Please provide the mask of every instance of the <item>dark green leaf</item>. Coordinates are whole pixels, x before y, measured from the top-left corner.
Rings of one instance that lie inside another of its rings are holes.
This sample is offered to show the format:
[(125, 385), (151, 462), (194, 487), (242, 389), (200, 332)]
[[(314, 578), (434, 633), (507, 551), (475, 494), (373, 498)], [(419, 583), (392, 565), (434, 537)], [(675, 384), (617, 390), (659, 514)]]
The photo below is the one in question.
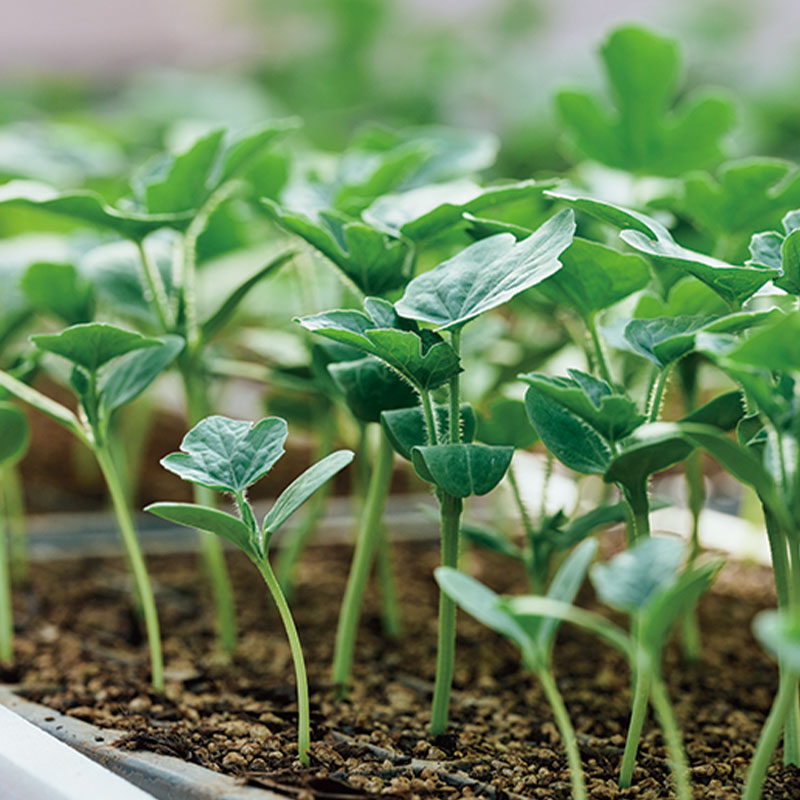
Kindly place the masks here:
[(240, 493), (264, 476), (284, 452), (283, 446), (288, 434), (287, 425), (283, 419), (276, 417), (265, 418), (254, 424), (217, 415), (208, 417), (198, 423), (186, 434), (181, 444), (181, 453), (172, 453), (159, 462), (167, 469), (184, 479), (216, 490)]
[(412, 451), (412, 462), (417, 473), (425, 480), (434, 484), (448, 494), (461, 498), (473, 495), (483, 495), (492, 490), (503, 478), (510, 464), (513, 453), (513, 447), (494, 447), (476, 444), (450, 444), (448, 445), (430, 445), (414, 447)]
[[(408, 460), (412, 460), (412, 451), (414, 447), (430, 444), (426, 422), (423, 411), (419, 405), (382, 412), (380, 420), (385, 433), (397, 453)], [(470, 444), (474, 439), (476, 428), (476, 417), (470, 404), (461, 404), (460, 411), (461, 441)], [(445, 440), (448, 434), (450, 415), (449, 406), (436, 406), (433, 410), (439, 441)]]

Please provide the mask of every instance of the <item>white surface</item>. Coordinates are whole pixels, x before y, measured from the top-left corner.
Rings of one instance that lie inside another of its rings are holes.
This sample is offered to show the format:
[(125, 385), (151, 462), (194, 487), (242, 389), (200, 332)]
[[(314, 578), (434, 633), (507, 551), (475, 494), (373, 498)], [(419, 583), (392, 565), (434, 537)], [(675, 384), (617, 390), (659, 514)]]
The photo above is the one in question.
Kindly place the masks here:
[(152, 800), (152, 796), (113, 774), (4, 707), (0, 706), (0, 795), (3, 800)]

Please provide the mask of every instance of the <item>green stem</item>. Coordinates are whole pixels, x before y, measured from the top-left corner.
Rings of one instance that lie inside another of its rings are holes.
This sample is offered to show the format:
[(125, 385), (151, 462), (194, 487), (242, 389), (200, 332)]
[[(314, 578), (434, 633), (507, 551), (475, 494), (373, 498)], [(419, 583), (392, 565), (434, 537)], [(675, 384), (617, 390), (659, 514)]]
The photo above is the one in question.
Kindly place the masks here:
[(514, 499), (515, 499), (526, 534), (530, 539), (535, 530), (526, 507), (523, 501), (517, 479), (512, 464), (509, 468), (507, 474)]
[(375, 466), (372, 472), (366, 499), (361, 515), (355, 549), (338, 622), (332, 672), (332, 679), (339, 697), (343, 696), (348, 688), (356, 636), (363, 596), (376, 548), (381, 536), (381, 521), (391, 478), (394, 454), (391, 444), (381, 429), (378, 452)]
[(298, 718), (298, 758), (303, 765), (308, 766), (309, 762), (308, 750), (310, 742), (310, 715), (308, 681), (303, 653), (296, 627), (288, 605), (269, 562), (266, 558), (256, 563), (277, 607), (288, 639), (294, 666), (297, 688)]
[(570, 775), (573, 800), (585, 800), (587, 796), (584, 777), (576, 735), (561, 694), (550, 670), (546, 669), (539, 669), (536, 673), (553, 713), (566, 752)]
[(158, 617), (151, 584), (125, 495), (107, 446), (97, 445), (94, 452), (110, 493), (115, 513), (122, 537), (124, 546), (133, 572), (133, 577), (139, 601), (142, 607), (150, 653), (152, 686), (156, 691), (160, 692), (164, 689), (163, 659)]
[(651, 700), (658, 721), (662, 729), (670, 760), (670, 764), (678, 800), (691, 800), (692, 796), (688, 765), (680, 731), (666, 688), (660, 677), (654, 675), (651, 685)]
[(391, 639), (398, 639), (402, 632), (402, 622), (395, 578), (392, 566), (391, 544), (386, 528), (382, 527), (377, 556), (377, 568), (381, 602), (381, 613), (382, 625), (385, 635)]
[(434, 445), (438, 443), (438, 438), (435, 414), (430, 396), (430, 392), (421, 389), (420, 394), (428, 435), (428, 443)]
[(142, 264), (143, 272), (150, 297), (149, 298), (158, 318), (159, 324), (163, 332), (169, 332), (173, 326), (173, 319), (170, 311), (169, 302), (165, 286), (158, 266), (147, 251), (142, 240), (135, 240)]
[(13, 465), (8, 465), (3, 468), (1, 473), (3, 498), (8, 526), (10, 565), (10, 569), (12, 582), (23, 584), (27, 579), (28, 569), (27, 536), (23, 487), (17, 467)]
[(647, 421), (652, 423), (657, 421), (660, 411), (664, 391), (668, 378), (670, 369), (669, 366), (660, 370), (652, 392), (649, 394), (647, 410)]
[(601, 343), (596, 324), (595, 315), (591, 314), (585, 321), (588, 330), (591, 338), (600, 374), (603, 379), (613, 386), (613, 380), (609, 366)]
[[(454, 668), (456, 624), (456, 603), (440, 590), (439, 599), (439, 622), (436, 673), (430, 729), (433, 736), (439, 735), (445, 731), (448, 722), (449, 704)], [(458, 566), (460, 517), (463, 505), (461, 499), (442, 491), (440, 495), (441, 540), (441, 565), (454, 568)]]
[(619, 780), (620, 787), (624, 789), (630, 787), (638, 748), (647, 712), (652, 670), (649, 656), (640, 646), (637, 650), (634, 668), (634, 679), (631, 714), (621, 768)]
[(797, 703), (796, 688), (800, 674), (786, 670), (786, 680), (781, 680), (779, 690), (761, 733), (753, 759), (748, 774), (743, 795), (743, 800), (758, 800), (761, 796), (761, 789), (773, 754), (776, 748), (787, 717), (791, 714), (792, 705)]
[(10, 571), (9, 567), (8, 548), (4, 515), (4, 510), (0, 504), (0, 664), (10, 665), (13, 661), (13, 615)]
[(650, 535), (649, 516), (649, 502), (647, 494), (646, 482), (644, 486), (630, 487), (624, 484), (620, 487), (629, 512), (629, 517), (627, 529), (627, 543), (629, 547), (637, 540)]
[[(457, 372), (449, 381), (449, 404), (450, 408), (449, 421), (450, 444), (459, 444), (461, 439), (460, 398), (460, 373)], [(451, 345), (456, 354), (460, 354), (460, 330), (456, 329), (451, 332)]]

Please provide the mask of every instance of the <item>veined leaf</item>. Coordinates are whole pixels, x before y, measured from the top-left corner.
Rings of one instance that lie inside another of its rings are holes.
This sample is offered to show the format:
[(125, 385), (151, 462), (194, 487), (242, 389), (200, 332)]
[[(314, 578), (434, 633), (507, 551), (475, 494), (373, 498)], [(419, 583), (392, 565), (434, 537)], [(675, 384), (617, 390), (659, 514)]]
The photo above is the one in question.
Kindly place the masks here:
[(180, 446), (182, 452), (169, 454), (159, 462), (166, 468), (186, 480), (221, 491), (240, 493), (264, 476), (284, 452), (283, 446), (288, 434), (286, 422), (278, 417), (265, 418), (255, 424), (216, 415), (203, 419), (186, 434)]
[(457, 329), (481, 314), (503, 304), (521, 292), (537, 284), (557, 271), (561, 266), (558, 256), (571, 242), (575, 227), (574, 218), (570, 210), (558, 213), (530, 236), (517, 244), (511, 234), (499, 234), (477, 242), (428, 272), (420, 275), (410, 282), (402, 298), (395, 306), (399, 314), (405, 317), (434, 324), (440, 329)]
[(24, 413), (17, 407), (10, 403), (0, 401), (0, 465), (7, 465), (15, 463), (25, 454), (30, 440), (30, 430)]
[(497, 447), (475, 444), (418, 445), (412, 449), (412, 462), (416, 471), (424, 480), (433, 483), (447, 493), (460, 498), (488, 493), (502, 480), (510, 464), (513, 453), (513, 447)]
[(96, 371), (108, 361), (138, 349), (158, 347), (163, 342), (158, 339), (145, 337), (135, 332), (104, 323), (88, 323), (70, 326), (57, 334), (43, 334), (31, 336), (31, 340), (39, 349), (56, 354), (82, 367), (91, 373)]

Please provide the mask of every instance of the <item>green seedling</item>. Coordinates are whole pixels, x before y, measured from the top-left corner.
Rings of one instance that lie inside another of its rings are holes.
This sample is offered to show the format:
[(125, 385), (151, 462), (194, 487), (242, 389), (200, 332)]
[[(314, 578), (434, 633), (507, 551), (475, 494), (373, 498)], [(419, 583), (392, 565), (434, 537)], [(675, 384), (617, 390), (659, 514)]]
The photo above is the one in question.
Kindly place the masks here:
[(11, 521), (6, 502), (7, 493), (6, 482), (11, 467), (24, 456), (29, 443), (30, 433), (27, 421), (22, 411), (10, 403), (0, 401), (0, 664), (10, 664), (13, 660), (13, 616), (11, 590), (10, 548), (6, 530)]
[(305, 663), (297, 631), (288, 605), (270, 564), (269, 546), (274, 534), (313, 493), (353, 460), (353, 452), (343, 450), (332, 453), (305, 471), (282, 492), (260, 525), (246, 496), (247, 489), (263, 477), (284, 453), (283, 446), (288, 434), (286, 422), (278, 417), (266, 418), (254, 424), (214, 415), (201, 421), (186, 434), (181, 445), (181, 452), (169, 454), (161, 462), (164, 467), (186, 480), (212, 490), (233, 494), (240, 517), (220, 511), (213, 507), (182, 503), (157, 503), (149, 505), (146, 510), (172, 522), (206, 531), (231, 542), (246, 554), (259, 570), (279, 612), (291, 649), (297, 685), (298, 703), (298, 753), (301, 763), (309, 765), (310, 721), (309, 699)]
[[(524, 667), (536, 675), (551, 708), (566, 752), (570, 771), (573, 799), (585, 800), (587, 795), (577, 738), (562, 696), (557, 686), (552, 669), (552, 650), (560, 621), (544, 617), (525, 618), (515, 617), (500, 605), (501, 598), (487, 586), (465, 574), (449, 567), (438, 567), (435, 572), (436, 580), (444, 593), (481, 623), (504, 636), (520, 648)], [(596, 541), (588, 540), (576, 547), (565, 560), (550, 584), (545, 597), (565, 604), (572, 603), (584, 580), (597, 548)]]
[(91, 450), (97, 461), (109, 491), (133, 578), (137, 599), (143, 614), (150, 653), (152, 683), (157, 692), (163, 689), (163, 661), (158, 619), (152, 589), (117, 466), (114, 461), (111, 421), (115, 411), (140, 395), (170, 364), (184, 347), (180, 337), (156, 339), (104, 323), (89, 323), (69, 327), (58, 333), (33, 336), (32, 341), (40, 350), (59, 356), (72, 364), (70, 385), (80, 404), (79, 415), (4, 372), (0, 372), (0, 386), (14, 396), (54, 419)]
[(695, 605), (702, 594), (711, 584), (723, 563), (716, 562), (680, 570), (685, 555), (683, 544), (677, 540), (650, 538), (639, 542), (607, 563), (596, 565), (589, 575), (600, 600), (630, 617), (630, 635), (600, 616), (548, 598), (522, 597), (509, 599), (501, 605), (521, 623), (532, 618), (557, 618), (576, 624), (600, 636), (623, 652), (630, 664), (633, 681), (631, 717), (618, 782), (623, 789), (630, 786), (649, 701), (652, 705), (663, 731), (669, 753), (677, 794), (680, 800), (688, 800), (692, 797), (688, 767), (679, 729), (661, 674), (663, 650), (675, 621)]

